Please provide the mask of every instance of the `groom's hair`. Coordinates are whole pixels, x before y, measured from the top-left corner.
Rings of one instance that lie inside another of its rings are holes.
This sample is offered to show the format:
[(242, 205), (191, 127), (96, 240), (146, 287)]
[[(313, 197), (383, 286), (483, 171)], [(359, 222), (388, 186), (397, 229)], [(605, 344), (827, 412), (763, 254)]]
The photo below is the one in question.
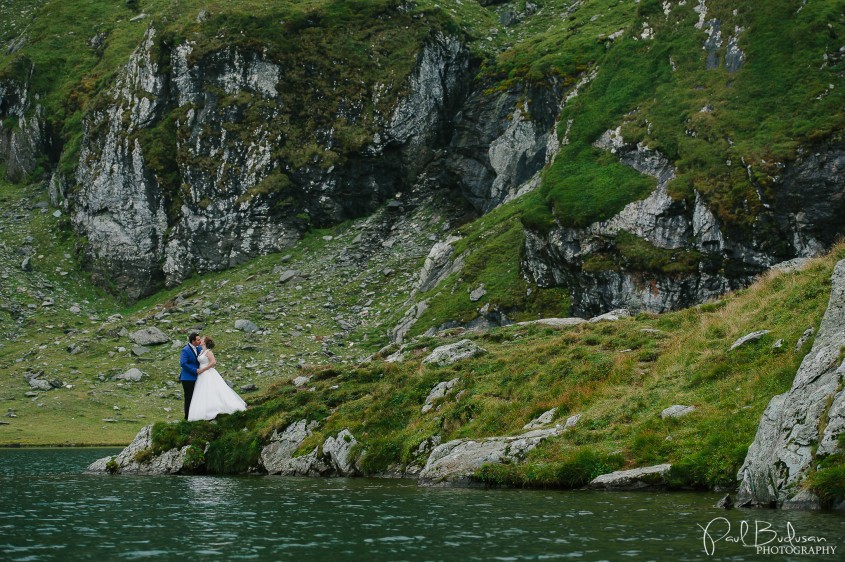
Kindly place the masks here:
[(205, 347), (210, 350), (214, 348), (215, 344), (212, 338), (206, 335), (205, 340)]
[(188, 337), (188, 341), (189, 343), (193, 343), (199, 336), (199, 334), (195, 333), (192, 332)]

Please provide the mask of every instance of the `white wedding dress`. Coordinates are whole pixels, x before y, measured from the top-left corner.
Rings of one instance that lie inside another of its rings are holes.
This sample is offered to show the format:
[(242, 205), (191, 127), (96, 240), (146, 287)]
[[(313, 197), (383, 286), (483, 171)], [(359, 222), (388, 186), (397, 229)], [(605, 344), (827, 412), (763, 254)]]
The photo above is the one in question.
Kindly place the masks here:
[[(205, 420), (211, 420), (220, 414), (229, 414), (234, 412), (246, 410), (246, 404), (235, 391), (230, 388), (215, 368), (211, 368), (198, 375), (188, 415), (188, 421)], [(201, 369), (210, 362), (204, 350), (198, 357)]]

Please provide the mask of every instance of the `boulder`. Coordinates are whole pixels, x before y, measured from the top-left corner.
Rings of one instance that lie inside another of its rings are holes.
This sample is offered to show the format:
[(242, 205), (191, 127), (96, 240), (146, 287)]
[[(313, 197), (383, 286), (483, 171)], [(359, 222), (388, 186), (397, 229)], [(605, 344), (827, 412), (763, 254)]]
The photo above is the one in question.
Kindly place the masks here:
[(448, 381), (441, 382), (434, 386), (428, 395), (422, 408), (422, 413), (426, 413), (432, 409), (435, 401), (448, 395), (459, 381), (459, 378), (455, 378)]
[(474, 357), (485, 353), (485, 350), (477, 345), (469, 339), (465, 339), (458, 342), (438, 347), (433, 350), (423, 361), (424, 364), (430, 364), (438, 366), (443, 366), (450, 365), (461, 360)]
[(149, 327), (129, 333), (129, 339), (134, 343), (140, 346), (159, 345), (171, 342), (171, 338), (157, 327)]
[(714, 506), (715, 507), (721, 509), (731, 509), (734, 505), (733, 501), (730, 495), (731, 494), (727, 494), (719, 500)]
[(814, 510), (818, 510), (822, 509), (822, 503), (819, 497), (810, 490), (805, 489), (800, 491), (795, 495), (784, 501), (781, 507), (785, 510), (799, 510), (803, 511)]
[(36, 390), (48, 391), (53, 388), (49, 382), (45, 380), (36, 378), (33, 378), (28, 380), (30, 387)]
[(302, 387), (309, 383), (311, 377), (305, 376), (300, 376), (293, 379), (292, 384), (297, 387)]
[(151, 351), (148, 347), (142, 346), (133, 346), (131, 352), (133, 356), (139, 357)]
[(661, 488), (666, 486), (666, 479), (671, 468), (671, 464), (662, 464), (653, 466), (638, 468), (629, 470), (617, 471), (599, 476), (590, 482), (589, 487), (593, 489), (618, 490), (630, 490), (650, 488)]
[(677, 418), (682, 417), (691, 413), (697, 409), (693, 406), (679, 405), (672, 405), (661, 412), (660, 416), (662, 419), (671, 418)]
[(564, 429), (570, 429), (574, 427), (580, 420), (583, 414), (578, 414), (568, 417), (564, 425)]
[(286, 283), (299, 275), (299, 271), (290, 269), (288, 269), (281, 272), (278, 283), (282, 284)]
[(114, 377), (117, 380), (122, 380), (134, 382), (140, 382), (145, 375), (142, 371), (136, 368), (132, 368), (127, 371)]
[(484, 284), (480, 284), (478, 287), (470, 292), (470, 302), (476, 302), (486, 295), (486, 291), (484, 287)]
[(250, 320), (242, 319), (235, 320), (234, 329), (247, 333), (253, 333), (259, 330), (258, 326)]
[(536, 430), (516, 436), (494, 437), (476, 440), (470, 439), (457, 439), (438, 446), (433, 450), (419, 475), (421, 485), (461, 485), (470, 483), (475, 472), (484, 464), (518, 462), (524, 459), (525, 455), (548, 437), (556, 435), (563, 431), (560, 427)]
[(549, 318), (520, 322), (516, 325), (527, 325), (538, 324), (545, 325), (557, 328), (569, 327), (581, 324), (587, 322), (585, 319), (576, 317), (572, 317), (568, 318)]
[(756, 341), (760, 339), (765, 335), (769, 333), (767, 329), (750, 333), (738, 339), (731, 345), (730, 350), (733, 350), (747, 343)]
[(631, 316), (629, 311), (626, 309), (616, 309), (592, 318), (589, 321), (594, 323), (604, 321), (617, 321), (622, 318), (626, 318)]

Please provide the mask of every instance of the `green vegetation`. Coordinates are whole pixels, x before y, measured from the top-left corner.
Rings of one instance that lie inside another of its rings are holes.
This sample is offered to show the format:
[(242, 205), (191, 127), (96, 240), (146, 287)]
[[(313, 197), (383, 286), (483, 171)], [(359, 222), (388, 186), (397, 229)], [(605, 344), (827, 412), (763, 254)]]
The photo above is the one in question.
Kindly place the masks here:
[[(568, 316), (570, 301), (567, 290), (563, 288), (541, 289), (525, 280), (521, 274), (520, 262), (524, 233), (519, 217), (520, 207), (511, 205), (502, 207), (458, 229), (462, 239), (455, 243), (454, 257), (463, 255), (463, 267), (430, 291), (419, 296), (418, 301), (429, 297), (430, 305), (410, 331), (410, 335), (414, 336), (450, 321), (465, 323), (475, 319), (482, 307), (487, 306), (491, 310), (498, 309), (506, 313), (508, 318), (519, 321), (538, 318), (542, 316)], [(485, 295), (476, 302), (470, 300), (469, 293), (480, 286), (484, 286)]]
[(806, 484), (820, 499), (825, 507), (833, 507), (839, 502), (845, 500), (845, 435), (841, 435), (838, 442), (839, 452), (822, 459), (815, 471), (808, 478)]
[[(646, 315), (611, 323), (585, 324), (562, 330), (536, 326), (510, 326), (479, 334), (467, 333), (416, 339), (408, 349), (409, 359), (399, 364), (376, 361), (355, 366), (307, 367), (314, 392), (297, 391), (284, 381), (263, 395), (259, 406), (249, 412), (228, 418), (213, 429), (204, 423), (157, 426), (157, 431), (203, 432), (228, 427), (217, 439), (232, 439), (234, 465), (216, 461), (214, 466), (237, 472), (251, 467), (257, 447), (271, 433), (298, 419), (320, 420), (318, 431), (300, 448), (305, 452), (343, 429), (349, 429), (366, 452), (364, 467), (373, 473), (414, 461), (413, 452), (427, 438), (438, 433), (444, 440), (520, 433), (522, 426), (543, 411), (557, 407), (557, 419), (583, 414), (575, 429), (547, 441), (529, 454), (525, 464), (486, 466), (476, 476), (487, 483), (539, 487), (576, 487), (601, 471), (670, 461), (674, 465), (672, 480), (675, 486), (702, 488), (732, 483), (769, 398), (788, 389), (803, 355), (770, 347), (776, 339), (797, 340), (808, 326), (817, 326), (826, 307), (833, 264), (845, 256), (842, 246), (801, 273), (770, 274), (754, 286), (712, 304), (663, 315)], [(457, 338), (470, 337), (489, 353), (445, 368), (422, 365), (420, 360), (434, 347)], [(459, 377), (459, 385), (428, 414), (420, 414), (420, 406), (435, 383)], [(729, 351), (731, 341), (762, 326), (772, 331), (756, 344)], [(694, 405), (698, 410), (682, 418), (662, 419), (659, 414), (666, 407), (676, 403)], [(161, 449), (191, 442), (187, 439), (162, 441)]]
[[(778, 352), (769, 345), (779, 337), (794, 342), (808, 326), (817, 326), (827, 302), (832, 264), (845, 255), (842, 245), (801, 273), (771, 274), (749, 289), (689, 310), (556, 330), (539, 326), (512, 326), (470, 335), (455, 331), (422, 338), (429, 327), (472, 320), (485, 305), (515, 320), (568, 315), (566, 289), (539, 290), (519, 275), (524, 226), (545, 234), (557, 223), (580, 227), (607, 218), (654, 189), (654, 182), (593, 145), (606, 130), (618, 127), (627, 142), (640, 142), (670, 158), (678, 173), (669, 190), (679, 200), (701, 192), (728, 231), (748, 232), (783, 165), (817, 143), (840, 139), (845, 121), (842, 72), (843, 1), (707, 2), (707, 19), (719, 18), (725, 39), (741, 28), (739, 45), (746, 57), (742, 70), (707, 69), (693, 1), (664, 11), (661, 2), (540, 0), (538, 12), (510, 29), (499, 24), (497, 10), (471, 2), (368, 0), (311, 0), (294, 2), (169, 0), (5, 1), (0, 9), (4, 45), (23, 37), (19, 47), (0, 53), (0, 79), (28, 84), (41, 105), (66, 175), (78, 164), (84, 117), (113, 103), (106, 92), (150, 25), (156, 28), (155, 62), (167, 70), (174, 45), (192, 41), (191, 63), (232, 46), (278, 61), (286, 72), (279, 100), (268, 101), (255, 94), (212, 92), (234, 117), (224, 125), (227, 134), (248, 140), (256, 124), (274, 115), (282, 141), (274, 149), (275, 170), (240, 200), (268, 196), (285, 209), (294, 206), (283, 164), (333, 166), (371, 142), (379, 114), (388, 116), (423, 43), (438, 31), (458, 33), (481, 63), (478, 78), (490, 94), (521, 84), (581, 88), (563, 107), (557, 136), (565, 141), (537, 190), (461, 228), (455, 254), (464, 256), (464, 268), (425, 296), (431, 304), (409, 334), (408, 359), (398, 364), (362, 360), (383, 346), (425, 253), (374, 259), (357, 272), (335, 271), (341, 250), (357, 234), (350, 223), (311, 232), (284, 259), (266, 255), (225, 272), (201, 276), (130, 305), (93, 287), (79, 262), (81, 253), (66, 219), (30, 206), (45, 199), (41, 187), (0, 185), (4, 276), (0, 293), (0, 387), (13, 421), (0, 427), (2, 444), (125, 444), (142, 425), (155, 421), (153, 449), (139, 453), (140, 459), (172, 447), (189, 446), (190, 467), (217, 473), (249, 472), (272, 433), (299, 419), (319, 420), (320, 428), (303, 450), (348, 427), (367, 453), (362, 465), (370, 473), (409, 463), (422, 440), (514, 434), (539, 413), (557, 407), (558, 417), (583, 414), (576, 428), (537, 447), (523, 464), (482, 467), (480, 481), (517, 486), (576, 486), (609, 469), (670, 461), (675, 486), (708, 487), (732, 482), (767, 402), (788, 387), (802, 357), (788, 345)], [(209, 423), (181, 423), (181, 400), (169, 345), (133, 357), (123, 331), (148, 323), (162, 325), (177, 342), (195, 325), (217, 336), (223, 370), (237, 384), (258, 383), (248, 411)], [(702, 257), (694, 253), (661, 250), (623, 231), (610, 251), (592, 256), (583, 267), (591, 272), (623, 268), (669, 274), (692, 273)], [(137, 132), (147, 163), (167, 193), (171, 220), (180, 210), (178, 122), (186, 108), (167, 107), (154, 127)], [(458, 337), (472, 337), (490, 353), (449, 367), (433, 368), (420, 364), (427, 352)], [(843, 456), (824, 458), (809, 483), (828, 503), (842, 496)], [(460, 385), (427, 415), (419, 407), (434, 384), (457, 377)], [(32, 373), (64, 382), (64, 387), (23, 399)], [(230, 326), (240, 316), (269, 328), (260, 345)], [(754, 344), (729, 352), (730, 341), (761, 327), (772, 332)], [(660, 419), (659, 411), (675, 403), (696, 405), (695, 413), (680, 419)], [(276, 267), (298, 267), (308, 275), (282, 287)], [(148, 375), (139, 383), (119, 382), (115, 377), (134, 365)], [(313, 392), (295, 390), (289, 380), (300, 373), (312, 375)], [(342, 332), (337, 316), (352, 310), (361, 323)], [(20, 270), (24, 247), (31, 248), (31, 273)], [(427, 215), (423, 229), (440, 233), (438, 220)], [(483, 284), (487, 294), (474, 303), (467, 294)], [(18, 120), (7, 116), (2, 127), (15, 129)], [(404, 274), (383, 275), (386, 266)]]

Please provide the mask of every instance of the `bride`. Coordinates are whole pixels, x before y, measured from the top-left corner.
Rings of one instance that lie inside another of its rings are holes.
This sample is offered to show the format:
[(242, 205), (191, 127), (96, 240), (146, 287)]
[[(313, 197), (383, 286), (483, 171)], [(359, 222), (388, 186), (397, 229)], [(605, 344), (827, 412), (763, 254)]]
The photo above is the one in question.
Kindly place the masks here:
[(215, 345), (211, 337), (204, 337), (202, 342), (203, 350), (198, 357), (200, 366), (197, 372), (198, 376), (188, 416), (188, 421), (205, 420), (212, 420), (219, 414), (229, 414), (234, 412), (246, 410), (246, 404), (235, 391), (230, 388), (215, 368), (216, 360), (212, 351)]

